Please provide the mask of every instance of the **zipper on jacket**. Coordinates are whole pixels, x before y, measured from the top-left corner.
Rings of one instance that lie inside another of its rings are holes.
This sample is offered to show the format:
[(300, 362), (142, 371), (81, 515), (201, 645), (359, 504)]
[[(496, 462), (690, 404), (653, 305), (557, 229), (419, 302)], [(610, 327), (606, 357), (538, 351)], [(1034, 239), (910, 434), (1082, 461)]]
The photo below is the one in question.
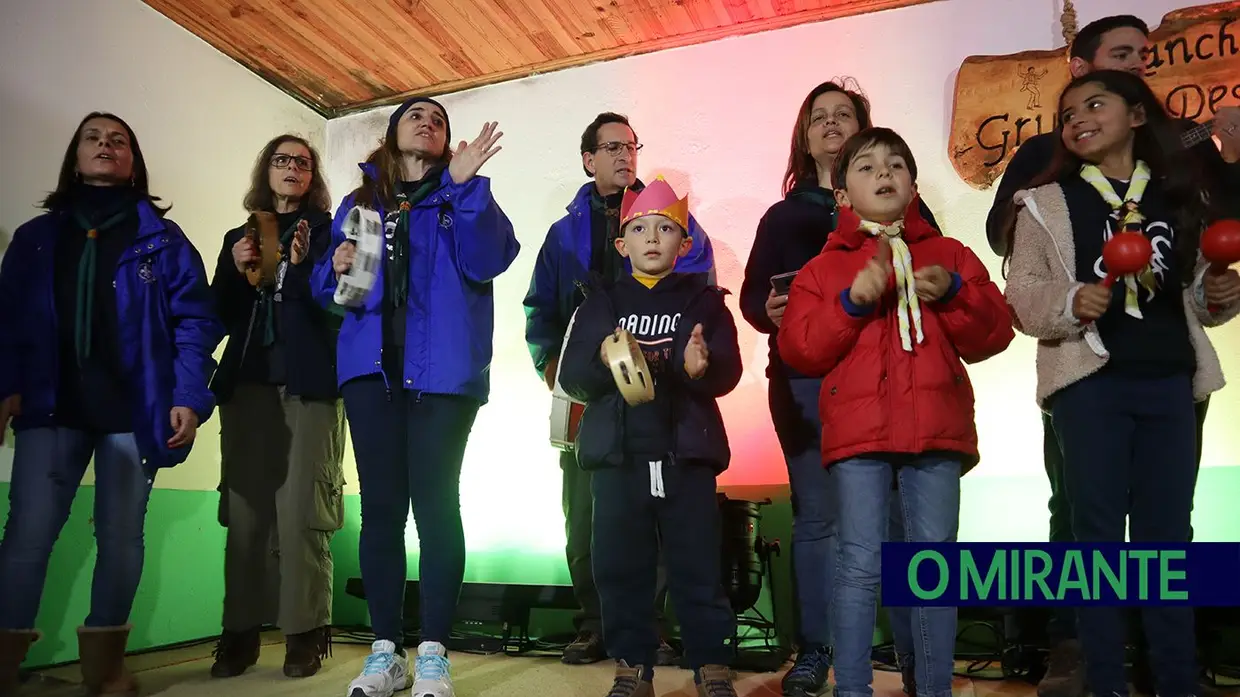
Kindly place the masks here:
[(380, 353), (381, 358), (376, 363), (385, 385), (386, 398), (388, 402), (392, 402), (392, 391), (389, 379), (383, 367), (383, 361), (382, 359), (384, 350), (381, 346)]

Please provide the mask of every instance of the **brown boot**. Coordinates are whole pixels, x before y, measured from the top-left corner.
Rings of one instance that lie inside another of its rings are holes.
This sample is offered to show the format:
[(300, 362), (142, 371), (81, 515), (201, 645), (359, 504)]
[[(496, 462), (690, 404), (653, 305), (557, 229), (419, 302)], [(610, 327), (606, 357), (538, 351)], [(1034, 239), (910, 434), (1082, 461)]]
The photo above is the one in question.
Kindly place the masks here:
[(40, 638), (40, 633), (34, 630), (0, 630), (0, 697), (9, 697), (15, 694), (18, 686), (19, 670), (20, 666), (25, 660), (30, 645)]
[(625, 661), (618, 661), (613, 685), (606, 697), (654, 697), (655, 695), (652, 683), (641, 678), (645, 672), (644, 666), (629, 667)]
[(286, 636), (286, 653), (283, 669), (285, 676), (291, 678), (303, 678), (315, 675), (322, 668), (322, 659), (330, 655), (330, 627), (321, 627), (304, 633), (290, 635)]
[(718, 665), (705, 665), (698, 671), (700, 680), (697, 686), (698, 697), (739, 697), (734, 687), (732, 671), (726, 666)]
[(223, 630), (213, 654), (215, 661), (211, 669), (211, 676), (217, 678), (226, 678), (239, 676), (258, 661), (260, 650), (260, 629), (256, 627), (250, 630), (239, 632)]
[(132, 625), (118, 627), (79, 627), (78, 632), (81, 672), (86, 693), (92, 697), (100, 695), (122, 695), (128, 697), (138, 697), (138, 683), (125, 667), (125, 656), (127, 641)]

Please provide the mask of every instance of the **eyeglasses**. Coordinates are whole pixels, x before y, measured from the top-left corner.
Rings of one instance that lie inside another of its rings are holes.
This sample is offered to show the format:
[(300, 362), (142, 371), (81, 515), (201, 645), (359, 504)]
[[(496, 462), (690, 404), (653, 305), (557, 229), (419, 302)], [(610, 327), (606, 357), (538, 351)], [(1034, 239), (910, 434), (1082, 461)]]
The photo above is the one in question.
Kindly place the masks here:
[(624, 150), (631, 154), (634, 154), (642, 149), (643, 145), (638, 143), (626, 142), (616, 142), (614, 141), (601, 144), (595, 149), (597, 151), (602, 150), (612, 157), (618, 157)]
[(294, 164), (298, 170), (309, 172), (313, 170), (313, 162), (308, 158), (283, 154), (276, 154), (271, 159), (271, 165), (278, 169), (285, 169), (289, 168), (290, 164)]

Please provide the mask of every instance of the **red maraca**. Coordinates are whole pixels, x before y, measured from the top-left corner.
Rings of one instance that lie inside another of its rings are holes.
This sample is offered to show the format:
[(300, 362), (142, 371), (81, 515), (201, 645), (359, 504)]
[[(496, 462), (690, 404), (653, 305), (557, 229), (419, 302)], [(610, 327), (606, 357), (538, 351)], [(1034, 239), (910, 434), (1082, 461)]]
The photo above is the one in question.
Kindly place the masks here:
[(1153, 253), (1151, 242), (1141, 233), (1133, 231), (1116, 234), (1104, 245), (1102, 254), (1107, 274), (1101, 285), (1110, 289), (1119, 277), (1141, 272), (1148, 265)]
[(1148, 264), (1153, 252), (1151, 243), (1142, 233), (1133, 231), (1116, 234), (1104, 244), (1102, 254), (1107, 273), (1101, 285), (1109, 290), (1120, 277), (1141, 272)]
[[(1231, 265), (1240, 261), (1240, 220), (1224, 219), (1216, 222), (1208, 227), (1203, 234), (1201, 240), (1201, 251), (1204, 258), (1211, 263), (1210, 273), (1220, 274), (1227, 270)], [(1212, 305), (1208, 308), (1211, 313), (1219, 311), (1217, 306)]]

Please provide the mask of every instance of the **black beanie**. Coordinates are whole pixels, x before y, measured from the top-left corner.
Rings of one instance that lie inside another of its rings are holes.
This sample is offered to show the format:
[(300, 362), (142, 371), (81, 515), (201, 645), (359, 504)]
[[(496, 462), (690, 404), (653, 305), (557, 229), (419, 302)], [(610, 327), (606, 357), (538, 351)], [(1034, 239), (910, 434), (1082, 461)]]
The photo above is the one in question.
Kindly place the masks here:
[(414, 105), (420, 103), (428, 103), (437, 107), (442, 111), (445, 122), (445, 147), (450, 149), (452, 146), (451, 127), (446, 108), (434, 99), (427, 97), (411, 97), (401, 104), (393, 113), (390, 118), (386, 136), (389, 138), (394, 137), (397, 124), (406, 111)]

